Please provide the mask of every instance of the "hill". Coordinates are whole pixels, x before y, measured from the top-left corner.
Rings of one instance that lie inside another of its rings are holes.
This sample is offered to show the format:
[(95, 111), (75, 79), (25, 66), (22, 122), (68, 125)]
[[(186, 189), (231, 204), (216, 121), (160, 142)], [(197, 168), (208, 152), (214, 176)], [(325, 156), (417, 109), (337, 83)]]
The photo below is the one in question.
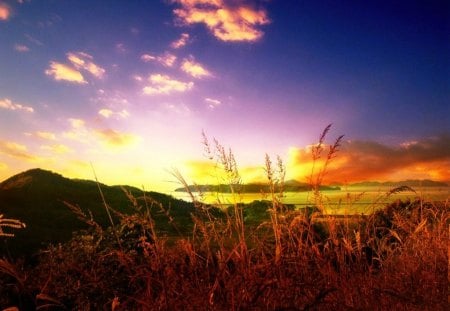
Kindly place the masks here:
[[(209, 192), (226, 193), (230, 193), (231, 189), (230, 185), (221, 184), (217, 185), (189, 185), (188, 187), (189, 191), (194, 192)], [(242, 193), (262, 193), (260, 192), (269, 193), (270, 191), (270, 185), (263, 183), (246, 183), (248, 184), (237, 185), (233, 185), (235, 190), (238, 189)], [(309, 184), (300, 182), (296, 180), (289, 180), (284, 183), (284, 188), (283, 188), (285, 192), (299, 192), (310, 191), (311, 187)], [(336, 190), (340, 190), (340, 186), (329, 186), (321, 185), (319, 189), (323, 191)], [(175, 189), (175, 191), (180, 192), (185, 192), (188, 190), (183, 187)]]
[(406, 180), (394, 182), (384, 182), (368, 181), (350, 184), (349, 186), (362, 187), (387, 187), (408, 186), (413, 188), (416, 187), (446, 187), (450, 186), (447, 183), (438, 181), (429, 180), (425, 179), (426, 180)]
[[(55, 173), (40, 169), (33, 169), (14, 176), (0, 183), (0, 214), (7, 218), (19, 219), (26, 224), (26, 229), (14, 230), (16, 236), (13, 240), (6, 238), (0, 238), (0, 257), (10, 253), (28, 255), (35, 252), (49, 243), (65, 242), (71, 238), (73, 232), (87, 228), (86, 224), (78, 219), (64, 202), (77, 205), (85, 212), (91, 211), (95, 221), (105, 227), (109, 225), (108, 217), (98, 188), (100, 187), (109, 206), (122, 213), (134, 213), (133, 204), (124, 192), (125, 189), (136, 198), (141, 198), (140, 204), (145, 205), (142, 199), (144, 195), (143, 191), (129, 186), (109, 186), (88, 180), (69, 179)], [(156, 192), (145, 192), (146, 197), (160, 203), (166, 208), (170, 208), (170, 214), (186, 227), (191, 221), (190, 215), (194, 210), (193, 204)], [(173, 226), (168, 224), (167, 217), (161, 212), (158, 204), (148, 203), (158, 229), (172, 234)]]

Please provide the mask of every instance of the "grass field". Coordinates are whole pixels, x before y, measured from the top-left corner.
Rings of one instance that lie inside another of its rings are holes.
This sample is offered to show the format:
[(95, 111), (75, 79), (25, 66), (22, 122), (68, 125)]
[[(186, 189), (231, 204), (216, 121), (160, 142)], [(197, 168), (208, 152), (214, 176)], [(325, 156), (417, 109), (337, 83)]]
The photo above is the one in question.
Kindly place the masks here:
[[(129, 196), (130, 205), (136, 211), (131, 214), (118, 214), (113, 207), (110, 211), (119, 219), (105, 230), (89, 217), (74, 209), (74, 213), (88, 224), (90, 229), (80, 233), (67, 243), (51, 246), (28, 261), (0, 259), (0, 309), (39, 310), (447, 310), (449, 301), (449, 245), (450, 206), (448, 200), (426, 200), (424, 196), (405, 201), (391, 196), (413, 190), (407, 187), (397, 187), (384, 194), (378, 210), (374, 213), (355, 217), (340, 217), (327, 213), (326, 195), (313, 190), (312, 205), (300, 210), (284, 203), (282, 162), (275, 169), (267, 156), (266, 168), (270, 190), (265, 200), (246, 205), (240, 203), (240, 194), (232, 187), (229, 207), (220, 209), (197, 200), (194, 193), (189, 193), (196, 209), (191, 212), (192, 230), (173, 236), (157, 229), (154, 216), (155, 211), (177, 232), (177, 219), (172, 217), (169, 208), (146, 196)], [(240, 178), (233, 157), (218, 145), (218, 162), (222, 164), (230, 185), (236, 185)], [(182, 175), (174, 172), (181, 184), (187, 185)]]

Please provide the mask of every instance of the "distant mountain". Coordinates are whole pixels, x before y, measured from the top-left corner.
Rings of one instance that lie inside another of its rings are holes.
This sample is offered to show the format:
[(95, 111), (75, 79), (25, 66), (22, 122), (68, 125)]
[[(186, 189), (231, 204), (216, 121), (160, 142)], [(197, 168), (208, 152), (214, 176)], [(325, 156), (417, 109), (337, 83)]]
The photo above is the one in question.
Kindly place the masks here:
[[(234, 191), (238, 191), (241, 193), (262, 193), (260, 192), (269, 193), (270, 191), (270, 186), (266, 183), (247, 183), (249, 184), (233, 185)], [(188, 187), (189, 191), (194, 192), (209, 192), (226, 193), (230, 193), (231, 189), (230, 185), (222, 184), (217, 185), (189, 185)], [(283, 191), (288, 192), (302, 192), (311, 190), (311, 185), (304, 183), (299, 182), (295, 180), (289, 180), (284, 183)], [(340, 186), (320, 186), (320, 190), (326, 191), (331, 190), (340, 190)], [(183, 187), (175, 189), (175, 191), (180, 192), (187, 192), (187, 189)]]
[(447, 183), (425, 179), (426, 180), (406, 180), (394, 182), (382, 182), (368, 181), (350, 184), (349, 186), (368, 187), (395, 187), (399, 186), (420, 187), (446, 187), (450, 186)]
[[(100, 186), (108, 205), (122, 213), (134, 213), (131, 202), (124, 192), (124, 188), (137, 198), (143, 197), (143, 191), (129, 186), (108, 186), (87, 180), (69, 179), (52, 172), (40, 169), (33, 169), (14, 176), (0, 183), (0, 214), (4, 214), (5, 218), (19, 219), (26, 224), (26, 228), (12, 231), (16, 236), (12, 238), (0, 238), (0, 257), (10, 251), (15, 254), (30, 254), (49, 243), (63, 242), (70, 239), (73, 231), (87, 228), (86, 224), (78, 219), (70, 209), (65, 205), (64, 201), (77, 205), (84, 211), (90, 210), (98, 223), (105, 227), (109, 225), (108, 217), (100, 195), (98, 187)], [(166, 208), (170, 208), (171, 215), (183, 224), (190, 223), (191, 219), (190, 215), (194, 210), (193, 204), (156, 192), (145, 192), (146, 197), (160, 203)], [(162, 231), (169, 231), (174, 229), (168, 224), (167, 217), (162, 214), (157, 204), (149, 204), (157, 224), (157, 228)]]

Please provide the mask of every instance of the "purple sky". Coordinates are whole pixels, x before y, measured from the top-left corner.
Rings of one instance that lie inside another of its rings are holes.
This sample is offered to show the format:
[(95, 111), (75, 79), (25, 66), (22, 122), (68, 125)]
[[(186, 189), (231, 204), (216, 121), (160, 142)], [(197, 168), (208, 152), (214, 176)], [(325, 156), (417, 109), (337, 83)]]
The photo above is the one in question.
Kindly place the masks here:
[[(353, 178), (346, 175), (346, 180), (410, 178), (450, 179), (449, 61), (449, 5), (447, 1), (254, 1), (200, 0), (132, 1), (0, 0), (0, 180), (26, 169), (37, 167), (53, 170), (71, 177), (93, 178), (91, 163), (104, 183), (126, 183), (162, 191), (174, 188), (173, 179), (166, 171), (176, 167), (193, 179), (206, 177), (201, 134), (202, 130), (233, 150), (239, 163), (248, 174), (248, 180), (258, 179), (263, 172), (264, 154), (281, 155), (290, 171), (289, 177), (302, 179), (308, 167), (307, 146), (315, 142), (325, 126), (333, 122), (330, 140), (344, 133), (346, 138), (340, 163), (347, 172), (355, 172)], [(374, 174), (357, 167), (370, 168), (372, 159), (377, 159)]]

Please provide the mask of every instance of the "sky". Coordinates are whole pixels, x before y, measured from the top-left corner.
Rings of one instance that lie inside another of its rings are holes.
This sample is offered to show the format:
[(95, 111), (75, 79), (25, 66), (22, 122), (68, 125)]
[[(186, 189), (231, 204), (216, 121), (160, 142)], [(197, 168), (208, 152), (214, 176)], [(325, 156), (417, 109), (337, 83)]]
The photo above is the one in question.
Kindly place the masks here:
[[(338, 136), (345, 135), (338, 152), (327, 169), (326, 182), (350, 183), (365, 180), (429, 179), (450, 181), (450, 92), (449, 70), (450, 40), (449, 3), (445, 1), (370, 1), (194, 0), (166, 0), (138, 1), (0, 0), (0, 180), (25, 170), (40, 167), (74, 178), (94, 179), (94, 171), (101, 182), (108, 184), (130, 184), (150, 190), (169, 192), (179, 186), (171, 172), (178, 169), (189, 182), (208, 183), (220, 173), (205, 153), (203, 131), (213, 148), (215, 138), (224, 148), (232, 148), (243, 182), (264, 181), (265, 153), (274, 161), (278, 154), (286, 168), (286, 178), (304, 181), (311, 174), (312, 162), (311, 151), (326, 126), (333, 124), (324, 143), (331, 145)], [(316, 163), (319, 168), (326, 154)]]

